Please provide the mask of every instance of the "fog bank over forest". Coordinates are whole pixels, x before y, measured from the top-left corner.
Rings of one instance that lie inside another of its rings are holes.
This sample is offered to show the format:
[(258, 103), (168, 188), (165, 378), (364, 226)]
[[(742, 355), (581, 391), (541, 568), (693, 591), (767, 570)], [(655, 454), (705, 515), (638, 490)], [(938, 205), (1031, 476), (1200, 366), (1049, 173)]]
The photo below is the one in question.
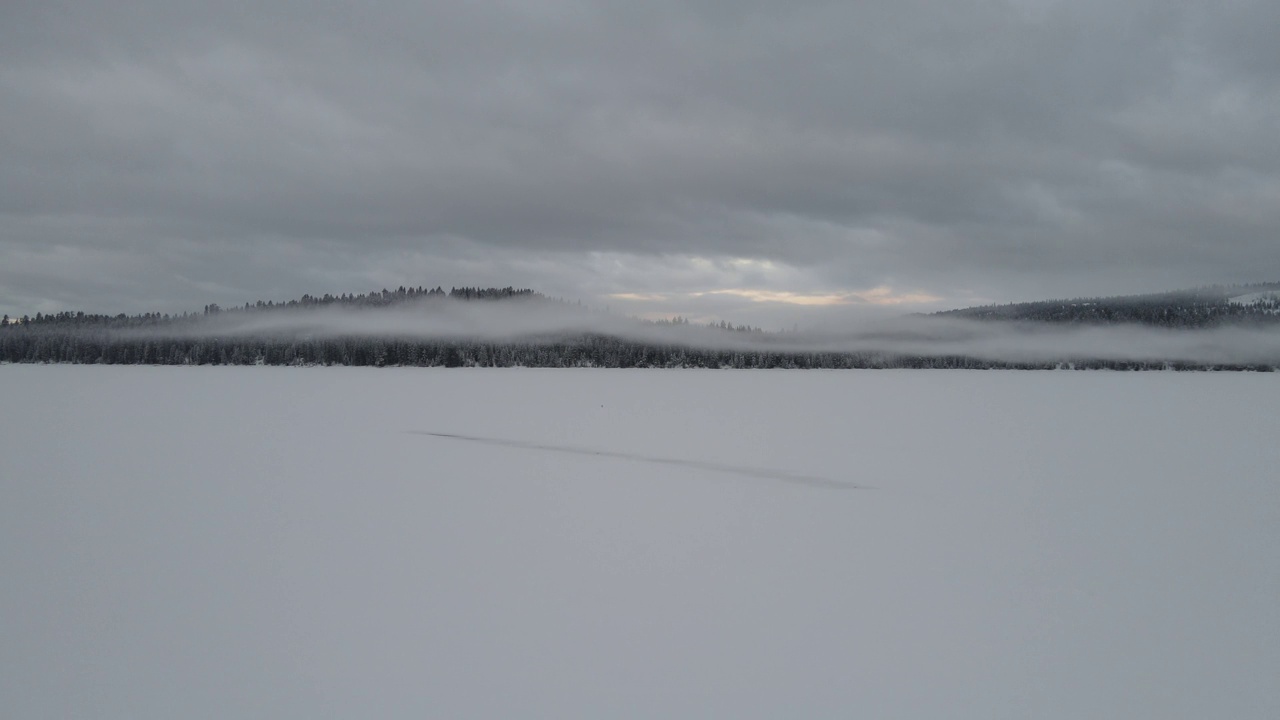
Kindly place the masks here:
[(226, 309), (211, 304), (198, 314), (115, 316), (63, 313), (7, 324), (0, 336), (0, 361), (179, 364), (522, 365), (634, 367), (922, 367), (1051, 366), (1099, 363), (1137, 363), (1143, 368), (1169, 363), (1201, 367), (1225, 366), (1270, 369), (1280, 365), (1280, 297), (1274, 284), (1190, 290), (1156, 295), (1052, 301), (966, 309), (926, 315), (863, 318), (795, 331), (770, 331), (726, 322), (699, 324), (683, 319), (641, 320), (514, 288), (397, 289), (358, 295), (311, 297), (281, 303), (259, 302)]

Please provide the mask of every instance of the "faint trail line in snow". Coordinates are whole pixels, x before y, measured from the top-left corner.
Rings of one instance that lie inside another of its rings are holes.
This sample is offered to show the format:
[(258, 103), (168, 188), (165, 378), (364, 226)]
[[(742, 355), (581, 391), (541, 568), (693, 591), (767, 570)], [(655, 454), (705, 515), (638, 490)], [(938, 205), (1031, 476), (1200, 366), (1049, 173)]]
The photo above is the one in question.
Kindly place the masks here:
[(569, 446), (552, 445), (505, 439), (457, 434), (409, 430), (405, 432), (419, 435), (472, 442), (490, 445), (570, 454), (611, 458), (691, 468), (787, 482), (831, 489), (870, 489), (872, 487), (820, 477), (795, 474), (782, 471), (693, 460), (660, 457), (621, 452)]

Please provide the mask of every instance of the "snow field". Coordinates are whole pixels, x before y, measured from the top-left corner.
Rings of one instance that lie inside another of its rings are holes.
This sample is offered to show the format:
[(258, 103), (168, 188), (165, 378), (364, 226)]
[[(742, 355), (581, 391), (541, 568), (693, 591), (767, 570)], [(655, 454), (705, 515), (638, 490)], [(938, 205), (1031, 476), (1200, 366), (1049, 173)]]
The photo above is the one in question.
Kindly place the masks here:
[[(1280, 716), (1280, 444), (1274, 442), (1280, 395), (1274, 374), (876, 371), (684, 371), (14, 366), (0, 367), (0, 693), (10, 717), (682, 717), (1268, 718)], [(874, 487), (859, 490), (791, 482), (793, 475)]]

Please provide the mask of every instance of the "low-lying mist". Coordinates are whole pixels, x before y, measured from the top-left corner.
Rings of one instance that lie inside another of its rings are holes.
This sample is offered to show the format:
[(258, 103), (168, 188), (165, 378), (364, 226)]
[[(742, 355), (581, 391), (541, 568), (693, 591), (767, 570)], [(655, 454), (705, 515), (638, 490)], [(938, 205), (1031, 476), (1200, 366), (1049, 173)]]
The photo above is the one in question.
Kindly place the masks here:
[(739, 352), (803, 353), (852, 353), (915, 357), (959, 356), (1004, 363), (1044, 363), (1095, 360), (1247, 365), (1280, 363), (1280, 326), (1274, 324), (1232, 325), (1199, 329), (1168, 329), (1136, 324), (1071, 324), (978, 320), (941, 316), (880, 317), (849, 321), (839, 326), (793, 332), (772, 332), (727, 326), (641, 320), (566, 304), (529, 301), (467, 302), (450, 300), (367, 309), (340, 307), (314, 307), (224, 312), (197, 318), (192, 322), (120, 331), (131, 337), (264, 338), (292, 341), (334, 338), (393, 338), (403, 340), (538, 344), (565, 343), (586, 336), (605, 336), (637, 344)]

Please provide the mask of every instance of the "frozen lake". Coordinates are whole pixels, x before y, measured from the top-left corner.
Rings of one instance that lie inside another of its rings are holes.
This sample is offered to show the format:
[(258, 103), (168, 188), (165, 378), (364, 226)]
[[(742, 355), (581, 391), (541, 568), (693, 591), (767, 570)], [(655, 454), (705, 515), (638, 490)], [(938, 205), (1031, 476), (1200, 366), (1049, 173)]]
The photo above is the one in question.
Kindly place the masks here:
[(2, 366), (0, 378), (0, 697), (7, 717), (162, 718), (473, 717), (1280, 718), (1280, 374), (876, 371), (688, 371)]

